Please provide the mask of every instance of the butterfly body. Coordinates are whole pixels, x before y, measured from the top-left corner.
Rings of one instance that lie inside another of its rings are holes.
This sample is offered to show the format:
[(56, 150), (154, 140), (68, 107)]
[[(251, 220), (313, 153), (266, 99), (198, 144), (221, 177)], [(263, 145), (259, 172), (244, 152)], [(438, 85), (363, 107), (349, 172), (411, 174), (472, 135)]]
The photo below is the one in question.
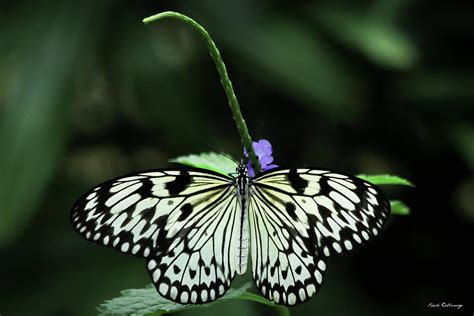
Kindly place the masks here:
[(249, 194), (250, 180), (248, 176), (247, 169), (244, 164), (239, 164), (236, 170), (238, 174), (235, 180), (236, 181), (238, 200), (240, 204), (240, 219), (239, 236), (238, 259), (238, 263), (237, 272), (240, 276), (245, 273), (247, 269), (248, 255), (248, 243), (249, 239), (248, 234), (248, 218)]
[(326, 267), (327, 258), (354, 250), (379, 234), (388, 218), (390, 207), (388, 201), (377, 187), (356, 177), (328, 170), (313, 168), (278, 168), (261, 173), (254, 178), (248, 178), (246, 165), (239, 164), (236, 177), (223, 175), (212, 171), (193, 168), (152, 170), (121, 177), (104, 183), (92, 189), (76, 202), (71, 213), (71, 221), (77, 232), (86, 239), (146, 259), (148, 271), (159, 294), (173, 301), (184, 304), (201, 304), (215, 300), (225, 294), (236, 274), (243, 274), (247, 269), (247, 263), (251, 262), (252, 275), (258, 288), (266, 298), (278, 304), (293, 305), (306, 301), (319, 290)]

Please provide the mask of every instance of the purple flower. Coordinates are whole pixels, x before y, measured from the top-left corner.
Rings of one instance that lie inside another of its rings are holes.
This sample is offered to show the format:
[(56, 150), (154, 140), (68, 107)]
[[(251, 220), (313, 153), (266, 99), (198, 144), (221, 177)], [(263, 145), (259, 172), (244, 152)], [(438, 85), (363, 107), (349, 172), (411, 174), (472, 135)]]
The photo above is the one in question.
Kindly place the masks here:
[[(261, 167), (261, 171), (266, 171), (278, 167), (277, 165), (271, 163), (273, 162), (272, 151), (272, 146), (268, 140), (262, 139), (257, 142), (252, 142), (252, 146), (259, 161)], [(251, 165), (251, 162), (249, 161), (247, 166), (248, 170), (248, 174), (251, 178), (255, 177), (255, 172)], [(245, 157), (248, 157), (248, 153), (244, 147), (244, 153)]]

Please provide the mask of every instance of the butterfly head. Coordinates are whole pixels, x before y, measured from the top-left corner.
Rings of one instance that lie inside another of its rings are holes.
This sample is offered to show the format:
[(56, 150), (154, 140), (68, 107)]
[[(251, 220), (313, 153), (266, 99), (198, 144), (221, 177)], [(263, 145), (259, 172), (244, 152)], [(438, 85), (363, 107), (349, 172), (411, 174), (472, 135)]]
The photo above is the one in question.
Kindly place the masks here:
[(237, 166), (236, 168), (236, 172), (237, 172), (239, 176), (247, 176), (247, 167), (242, 160)]

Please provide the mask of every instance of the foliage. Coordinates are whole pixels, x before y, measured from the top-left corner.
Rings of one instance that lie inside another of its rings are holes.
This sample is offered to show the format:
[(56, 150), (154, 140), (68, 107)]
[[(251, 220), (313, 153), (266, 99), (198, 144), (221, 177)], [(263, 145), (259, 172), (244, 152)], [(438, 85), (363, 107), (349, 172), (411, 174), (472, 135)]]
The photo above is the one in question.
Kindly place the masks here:
[(414, 187), (414, 186), (411, 182), (406, 179), (393, 175), (367, 175), (361, 174), (356, 177), (358, 177), (372, 183), (376, 185), (398, 185), (409, 186)]
[(200, 305), (195, 305), (191, 304), (185, 305), (179, 304), (165, 299), (159, 296), (154, 286), (151, 284), (141, 289), (130, 289), (121, 291), (122, 296), (114, 298), (103, 303), (97, 308), (101, 315), (161, 315), (165, 313), (177, 312), (198, 307), (206, 307), (226, 300), (245, 299), (246, 291), (252, 286), (249, 282), (237, 289), (229, 289), (223, 297), (212, 303)]
[(218, 172), (222, 174), (227, 175), (231, 173), (235, 173), (237, 165), (233, 159), (229, 158), (226, 154), (222, 154), (214, 152), (210, 152), (206, 153), (186, 155), (180, 156), (170, 160), (170, 162), (174, 162), (193, 167), (201, 168)]

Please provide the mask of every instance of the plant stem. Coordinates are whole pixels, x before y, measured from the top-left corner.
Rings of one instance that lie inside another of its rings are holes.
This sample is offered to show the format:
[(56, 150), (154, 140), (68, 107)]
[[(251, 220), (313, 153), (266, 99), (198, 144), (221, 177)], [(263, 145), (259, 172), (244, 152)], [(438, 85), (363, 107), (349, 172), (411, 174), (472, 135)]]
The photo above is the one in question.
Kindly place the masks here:
[(246, 150), (249, 155), (250, 160), (253, 167), (256, 172), (260, 171), (260, 165), (252, 146), (252, 141), (248, 131), (248, 129), (242, 115), (238, 101), (235, 94), (224, 63), (217, 47), (205, 28), (189, 17), (180, 13), (171, 11), (167, 11), (146, 18), (142, 21), (145, 23), (149, 23), (164, 18), (174, 18), (185, 22), (198, 32), (206, 42), (209, 52), (215, 64), (219, 74), (221, 82), (227, 96), (228, 100), (233, 116), (234, 121), (237, 127), (241, 141)]

